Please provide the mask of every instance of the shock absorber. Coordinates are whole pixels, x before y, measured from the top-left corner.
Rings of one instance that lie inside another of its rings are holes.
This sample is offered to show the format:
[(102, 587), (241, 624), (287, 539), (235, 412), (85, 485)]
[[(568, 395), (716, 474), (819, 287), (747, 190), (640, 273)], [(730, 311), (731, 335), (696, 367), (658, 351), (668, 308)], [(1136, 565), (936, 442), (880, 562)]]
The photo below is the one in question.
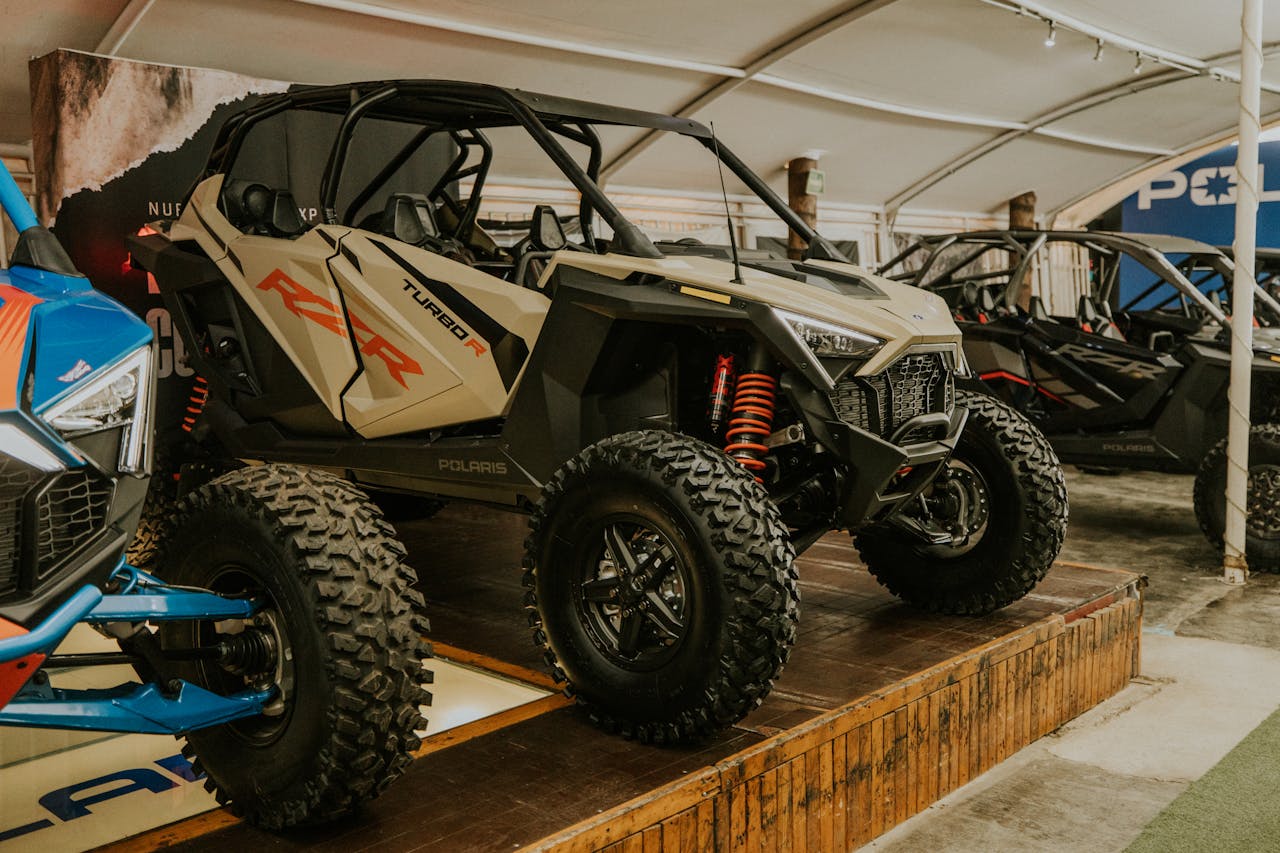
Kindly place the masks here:
[(191, 432), (207, 401), (209, 392), (207, 382), (203, 377), (196, 375), (181, 428), (186, 432)]
[(719, 436), (724, 425), (729, 408), (734, 382), (734, 355), (718, 355), (713, 375), (708, 408), (708, 421), (713, 435)]
[(764, 459), (769, 450), (764, 441), (771, 433), (775, 409), (777, 380), (772, 374), (771, 360), (761, 347), (755, 347), (749, 356), (748, 370), (738, 375), (728, 430), (726, 434), (727, 444), (724, 451), (753, 473), (758, 482), (763, 482), (758, 473), (766, 467)]

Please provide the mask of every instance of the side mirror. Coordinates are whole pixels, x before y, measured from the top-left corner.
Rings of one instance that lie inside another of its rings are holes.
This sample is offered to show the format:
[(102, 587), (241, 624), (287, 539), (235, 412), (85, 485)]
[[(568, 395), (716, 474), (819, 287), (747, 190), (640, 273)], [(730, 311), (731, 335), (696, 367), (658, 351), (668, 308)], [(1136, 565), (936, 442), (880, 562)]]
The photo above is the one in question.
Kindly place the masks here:
[(539, 251), (557, 251), (564, 248), (568, 242), (561, 224), (553, 208), (548, 205), (537, 205), (534, 209), (530, 239), (532, 246)]

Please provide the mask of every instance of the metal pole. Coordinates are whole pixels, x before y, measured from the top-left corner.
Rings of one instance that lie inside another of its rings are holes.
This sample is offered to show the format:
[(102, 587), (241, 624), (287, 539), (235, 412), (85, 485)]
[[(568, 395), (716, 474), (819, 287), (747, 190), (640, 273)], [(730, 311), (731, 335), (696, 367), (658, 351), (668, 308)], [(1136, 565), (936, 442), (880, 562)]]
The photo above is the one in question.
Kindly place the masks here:
[(1258, 202), (1258, 139), (1260, 131), (1260, 90), (1263, 59), (1261, 47), (1263, 0), (1242, 0), (1241, 37), (1241, 79), (1237, 163), (1237, 196), (1233, 252), (1235, 263), (1232, 294), (1231, 349), (1228, 425), (1228, 454), (1225, 530), (1224, 581), (1231, 584), (1244, 584), (1248, 574), (1245, 552), (1248, 480), (1248, 452), (1251, 369), (1252, 359), (1253, 288), (1255, 284), (1256, 226)]

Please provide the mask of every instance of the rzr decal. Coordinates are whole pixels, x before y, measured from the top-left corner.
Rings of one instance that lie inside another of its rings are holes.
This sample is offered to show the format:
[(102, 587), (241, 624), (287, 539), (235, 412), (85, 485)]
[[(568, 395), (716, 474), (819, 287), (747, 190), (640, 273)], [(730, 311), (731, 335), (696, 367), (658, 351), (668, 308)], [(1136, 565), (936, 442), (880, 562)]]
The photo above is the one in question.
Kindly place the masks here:
[(403, 290), (411, 294), (416, 302), (425, 309), (460, 342), (474, 350), (477, 358), (483, 356), (488, 350), (473, 337), (468, 330), (455, 320), (424, 291), (412, 282), (405, 278)]
[[(371, 244), (378, 248), (406, 272), (416, 284), (417, 293), (422, 293), (448, 310), (450, 317), (459, 320), (487, 345), (504, 386), (509, 391), (530, 353), (524, 340), (504, 327), (452, 285), (429, 277), (399, 255), (389, 246), (376, 240), (369, 240)], [(473, 338), (463, 344), (475, 350), (477, 357), (483, 356), (482, 344)]]
[(1054, 351), (1056, 355), (1098, 365), (1117, 372), (1129, 374), (1136, 379), (1154, 379), (1164, 374), (1164, 368), (1127, 357), (1073, 344), (1066, 344)]
[(375, 332), (354, 313), (343, 313), (341, 308), (292, 279), (279, 269), (275, 269), (256, 286), (258, 290), (279, 292), (286, 308), (293, 314), (316, 324), (344, 338), (348, 338), (348, 321), (361, 354), (381, 360), (394, 380), (407, 389), (405, 374), (423, 375), (423, 370), (418, 363)]

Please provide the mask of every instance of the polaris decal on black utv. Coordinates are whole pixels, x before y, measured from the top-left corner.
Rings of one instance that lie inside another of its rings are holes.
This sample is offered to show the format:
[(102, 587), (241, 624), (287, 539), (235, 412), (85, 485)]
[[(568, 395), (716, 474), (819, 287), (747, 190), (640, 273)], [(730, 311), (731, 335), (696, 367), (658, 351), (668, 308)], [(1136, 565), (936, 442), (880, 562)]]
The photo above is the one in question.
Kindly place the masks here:
[[(854, 268), (701, 124), (684, 119), (476, 84), (436, 81), (390, 81), (296, 90), (264, 101), (226, 123), (180, 217), (130, 241), (133, 259), (153, 273), (209, 392), (189, 447), (175, 450), (175, 468), (196, 479), (212, 460), (254, 460), (331, 469), (387, 500), (415, 500), (426, 515), (448, 500), (477, 501), (531, 512), (524, 566), (533, 636), (552, 669), (601, 725), (648, 741), (694, 740), (739, 719), (765, 697), (790, 654), (799, 613), (794, 555), (831, 529), (850, 529), (869, 569), (891, 590), (919, 606), (954, 613), (984, 613), (1019, 599), (1046, 573), (1061, 544), (1068, 506), (1054, 453), (1025, 418), (1002, 403), (955, 389), (954, 375), (965, 369), (956, 328), (942, 299)], [(654, 243), (620, 213), (598, 182), (603, 148), (596, 129), (615, 125), (657, 131), (710, 171), (722, 167), (809, 243), (803, 262), (690, 241)], [(519, 242), (502, 247), (478, 219), (494, 156), (543, 154), (581, 196), (572, 216), (537, 205)], [(281, 170), (268, 141), (292, 119), (332, 119), (333, 145), (325, 167), (307, 175)], [(323, 221), (311, 228), (299, 218), (290, 185), (317, 188)], [(404, 141), (399, 154), (371, 163), (359, 140), (368, 133)], [(287, 279), (293, 303), (256, 285)], [(422, 369), (387, 372), (385, 355)]]

